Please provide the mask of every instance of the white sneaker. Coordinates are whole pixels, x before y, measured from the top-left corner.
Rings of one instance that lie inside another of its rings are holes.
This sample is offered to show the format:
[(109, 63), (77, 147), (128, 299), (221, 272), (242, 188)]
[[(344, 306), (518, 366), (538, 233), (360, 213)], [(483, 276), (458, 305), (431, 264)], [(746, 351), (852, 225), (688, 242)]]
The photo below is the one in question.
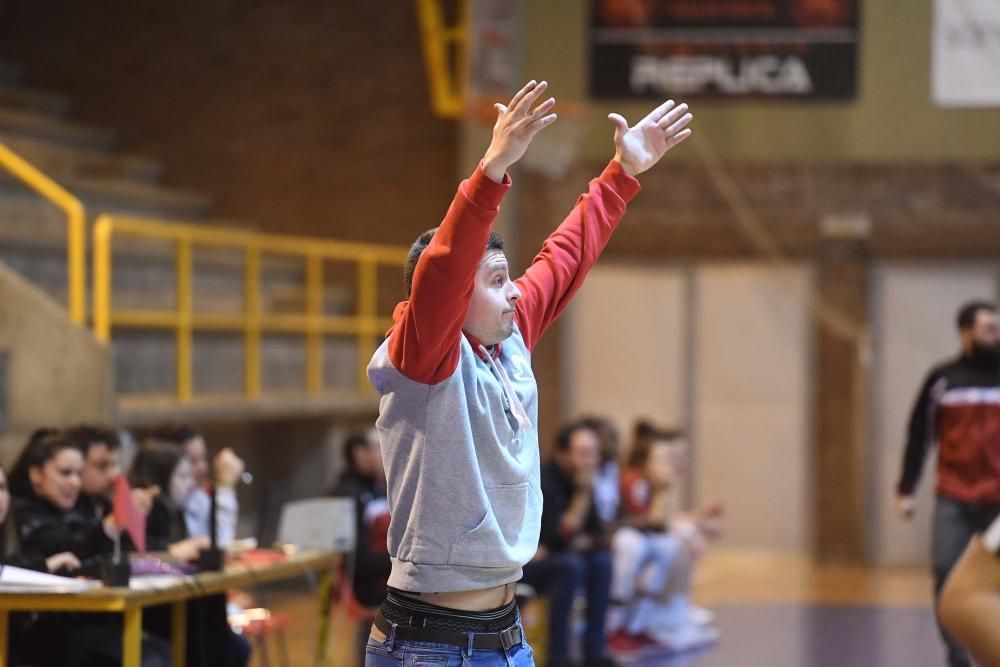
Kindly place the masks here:
[(716, 618), (716, 614), (710, 610), (705, 608), (692, 605), (689, 610), (688, 615), (690, 622), (698, 626), (709, 626), (714, 625)]
[(652, 610), (648, 618), (648, 625), (664, 628), (668, 628), (680, 626), (690, 622), (690, 612), (692, 607), (687, 596), (679, 594), (674, 596), (666, 603), (657, 604)]
[(709, 646), (716, 643), (719, 639), (719, 631), (713, 627), (699, 626), (691, 623), (672, 627), (650, 628), (649, 633), (659, 645), (670, 652), (679, 653)]

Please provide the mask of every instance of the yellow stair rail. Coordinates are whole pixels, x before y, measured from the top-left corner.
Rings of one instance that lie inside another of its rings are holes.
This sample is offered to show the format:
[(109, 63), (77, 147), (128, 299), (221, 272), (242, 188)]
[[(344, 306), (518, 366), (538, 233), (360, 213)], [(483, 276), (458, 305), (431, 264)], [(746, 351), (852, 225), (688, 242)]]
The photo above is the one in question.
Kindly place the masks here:
[(0, 165), (14, 176), (51, 203), (63, 211), (67, 217), (67, 254), (68, 288), (67, 297), (70, 317), (77, 324), (84, 325), (86, 314), (86, 224), (85, 208), (79, 200), (49, 177), (1, 142), (0, 144)]
[(459, 118), (464, 110), (465, 86), (468, 64), (468, 36), (469, 0), (456, 0), (457, 17), (454, 25), (446, 25), (442, 0), (416, 0), (421, 32), (425, 64), (430, 85), (432, 108), (437, 115), (447, 118)]
[[(358, 390), (371, 391), (366, 375), (367, 355), (391, 325), (391, 318), (378, 316), (378, 268), (381, 263), (402, 267), (408, 252), (403, 247), (336, 241), (324, 238), (269, 234), (243, 230), (151, 220), (104, 214), (97, 219), (93, 233), (94, 254), (93, 319), (95, 335), (102, 341), (110, 341), (113, 328), (174, 330), (176, 351), (176, 398), (183, 403), (193, 399), (192, 347), (194, 331), (242, 333), (244, 340), (244, 396), (251, 399), (261, 396), (261, 335), (267, 333), (302, 334), (306, 341), (306, 391), (314, 395), (324, 392), (322, 349), (324, 335), (356, 335), (358, 342)], [(169, 242), (174, 244), (176, 295), (174, 310), (115, 310), (112, 305), (112, 247), (114, 238), (123, 235)], [(244, 294), (242, 314), (195, 313), (193, 309), (193, 249), (198, 246), (241, 250), (244, 256)], [(305, 262), (305, 312), (298, 314), (266, 314), (261, 312), (261, 255), (296, 256)], [(328, 260), (356, 263), (358, 274), (357, 295), (358, 311), (355, 316), (332, 316), (324, 314), (324, 262)]]

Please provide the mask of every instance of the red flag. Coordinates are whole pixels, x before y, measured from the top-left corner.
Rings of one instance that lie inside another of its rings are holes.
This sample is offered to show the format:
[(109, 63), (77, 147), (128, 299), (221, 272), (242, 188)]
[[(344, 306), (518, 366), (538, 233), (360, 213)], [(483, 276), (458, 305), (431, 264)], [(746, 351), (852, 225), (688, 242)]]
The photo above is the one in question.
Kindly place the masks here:
[(139, 553), (144, 553), (146, 549), (146, 518), (137, 508), (131, 495), (131, 490), (124, 475), (119, 475), (116, 480), (113, 507), (113, 515), (119, 527), (127, 531)]

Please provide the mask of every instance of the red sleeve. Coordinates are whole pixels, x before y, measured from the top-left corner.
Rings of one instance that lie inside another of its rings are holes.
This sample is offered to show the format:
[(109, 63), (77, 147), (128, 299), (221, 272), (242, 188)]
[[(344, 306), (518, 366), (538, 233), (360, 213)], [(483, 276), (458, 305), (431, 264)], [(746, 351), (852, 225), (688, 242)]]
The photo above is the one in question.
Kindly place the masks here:
[(626, 210), (626, 204), (640, 189), (638, 181), (626, 173), (617, 162), (612, 161), (600, 176), (590, 182), (588, 192), (582, 195), (568, 217), (545, 241), (541, 250), (523, 276), (515, 282), (522, 294), (516, 305), (517, 322), (528, 349), (533, 349), (540, 337), (562, 312), (581, 285), (590, 268), (595, 264)]
[(489, 231), (499, 209), (499, 203), (511, 184), (509, 176), (505, 175), (503, 184), (494, 182), (478, 167), (470, 178), (462, 182), (443, 221), (416, 265), (409, 300), (396, 309), (394, 326), (390, 333), (389, 358), (396, 369), (411, 380), (432, 385), (449, 377), (457, 369), (461, 333), (474, 285), (475, 274), (486, 247)]

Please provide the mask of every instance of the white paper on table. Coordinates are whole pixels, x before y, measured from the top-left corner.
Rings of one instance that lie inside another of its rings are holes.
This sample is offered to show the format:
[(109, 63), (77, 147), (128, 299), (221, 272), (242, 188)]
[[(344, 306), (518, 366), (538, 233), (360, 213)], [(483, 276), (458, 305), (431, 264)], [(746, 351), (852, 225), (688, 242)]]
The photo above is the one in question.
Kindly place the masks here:
[(7, 565), (3, 565), (0, 569), (0, 592), (21, 592), (28, 590), (42, 592), (52, 592), (79, 591), (88, 590), (100, 585), (99, 582), (65, 577)]
[(176, 585), (190, 580), (190, 577), (182, 575), (144, 575), (130, 577), (129, 588), (135, 590), (160, 590), (170, 588)]

